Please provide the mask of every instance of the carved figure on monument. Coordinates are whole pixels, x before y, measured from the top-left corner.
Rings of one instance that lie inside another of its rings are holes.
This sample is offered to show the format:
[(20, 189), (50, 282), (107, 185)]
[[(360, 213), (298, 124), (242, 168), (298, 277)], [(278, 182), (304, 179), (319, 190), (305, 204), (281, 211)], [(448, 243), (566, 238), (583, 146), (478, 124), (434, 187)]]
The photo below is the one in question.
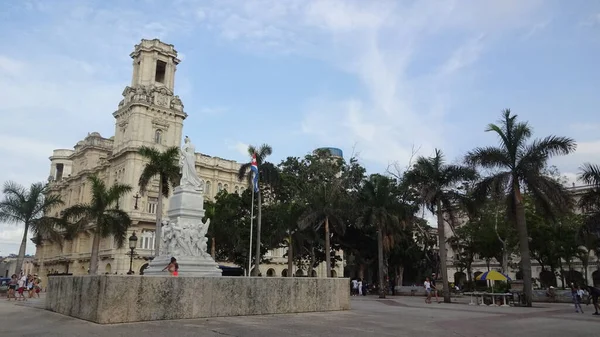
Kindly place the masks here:
[(196, 161), (195, 148), (188, 137), (186, 135), (184, 142), (184, 144), (181, 149), (180, 161), (179, 163), (181, 168), (180, 172), (182, 176), (181, 180), (181, 184), (183, 187), (190, 186), (197, 190), (203, 191), (202, 181), (198, 176), (196, 172), (195, 163)]
[(148, 101), (147, 92), (145, 88), (143, 87), (137, 87), (135, 93), (134, 99), (138, 101)]
[(161, 255), (187, 256), (192, 257), (207, 257), (207, 242), (208, 240), (205, 236), (208, 230), (210, 221), (208, 219), (205, 224), (201, 222), (193, 224), (183, 221), (180, 217), (174, 222), (168, 222), (163, 227), (163, 233), (161, 249)]
[(182, 102), (178, 96), (174, 96), (172, 100), (171, 99), (170, 108), (171, 108), (178, 111), (182, 111), (183, 110), (183, 106)]

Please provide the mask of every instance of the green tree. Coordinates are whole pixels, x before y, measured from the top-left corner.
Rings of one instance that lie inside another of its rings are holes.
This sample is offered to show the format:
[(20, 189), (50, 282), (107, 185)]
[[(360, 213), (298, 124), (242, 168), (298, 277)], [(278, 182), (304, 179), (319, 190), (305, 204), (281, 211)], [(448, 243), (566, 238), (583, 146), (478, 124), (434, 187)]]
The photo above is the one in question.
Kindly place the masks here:
[(303, 162), (305, 169), (302, 176), (303, 182), (300, 188), (300, 198), (306, 207), (304, 212), (298, 220), (298, 225), (301, 230), (312, 228), (318, 231), (323, 225), (325, 240), (325, 249), (326, 277), (331, 277), (331, 228), (335, 234), (343, 235), (347, 222), (345, 216), (344, 211), (348, 209), (348, 193), (345, 187), (342, 171), (343, 164), (343, 159), (331, 157), (329, 154), (323, 151), (315, 155), (310, 155), (306, 156)]
[[(255, 267), (253, 270), (253, 276), (258, 276), (260, 272), (259, 267), (261, 260), (261, 236), (262, 214), (262, 195), (260, 185), (261, 181), (268, 186), (276, 184), (279, 178), (277, 168), (270, 163), (266, 163), (266, 158), (272, 154), (272, 147), (266, 143), (257, 148), (251, 144), (248, 148), (248, 153), (251, 159), (255, 156), (257, 161), (258, 171), (259, 187), (256, 193), (258, 214), (257, 215), (257, 222), (255, 260)], [(242, 164), (238, 172), (238, 179), (241, 181), (246, 178), (250, 187), (253, 188), (253, 176), (251, 168), (252, 162)]]
[(394, 180), (378, 174), (373, 174), (365, 181), (360, 194), (359, 201), (362, 206), (362, 216), (356, 221), (364, 227), (373, 226), (377, 232), (378, 260), (379, 292), (379, 298), (385, 298), (387, 286), (385, 279), (386, 274), (384, 263), (387, 259), (384, 254), (389, 252), (394, 245), (394, 236), (402, 230), (402, 225), (405, 224), (407, 215), (403, 212), (398, 197), (398, 189)]
[[(489, 124), (485, 132), (493, 132), (501, 139), (498, 147), (481, 147), (473, 150), (467, 154), (466, 159), (468, 163), (479, 166), (485, 169), (500, 171), (480, 181), (476, 188), (475, 194), (480, 200), (484, 200), (493, 193), (498, 194), (504, 192), (507, 196), (509, 214), (517, 226), (524, 283), (524, 293), (527, 306), (531, 306), (532, 296), (532, 284), (531, 263), (529, 245), (529, 237), (526, 222), (523, 194), (525, 187), (531, 195), (536, 206), (545, 213), (545, 216), (553, 217), (570, 209), (572, 202), (569, 194), (561, 184), (543, 173), (548, 161), (553, 155), (565, 155), (574, 151), (576, 147), (575, 141), (567, 137), (550, 136), (540, 140), (535, 140), (528, 145), (527, 141), (532, 137), (532, 129), (526, 122), (517, 122), (517, 115), (511, 115), (510, 109), (505, 109), (498, 124)], [(509, 186), (505, 191), (500, 190), (505, 186)]]
[[(12, 181), (5, 182), (3, 189), (4, 198), (0, 203), (0, 222), (20, 224), (24, 224), (24, 231), (21, 243), (14, 273), (17, 274), (21, 271), (26, 249), (27, 237), (30, 231), (33, 233), (34, 237), (42, 236), (57, 241), (61, 240), (59, 231), (61, 223), (59, 219), (45, 216), (52, 209), (63, 205), (63, 202), (58, 195), (47, 194), (47, 187), (42, 183), (33, 183), (28, 190), (22, 186)], [(54, 225), (58, 225), (57, 229)]]
[(109, 237), (113, 238), (118, 248), (121, 248), (127, 239), (127, 231), (131, 224), (131, 221), (127, 213), (115, 206), (117, 201), (132, 190), (131, 186), (117, 183), (113, 184), (111, 187), (107, 187), (104, 181), (94, 175), (87, 177), (91, 184), (92, 197), (90, 203), (78, 204), (70, 207), (65, 210), (63, 216), (66, 221), (70, 222), (69, 231), (71, 236), (74, 237), (76, 233), (93, 233), (93, 240), (90, 261), (89, 275), (96, 275), (98, 268), (98, 256), (100, 243), (100, 239)]
[(240, 195), (233, 193), (230, 194), (223, 190), (216, 195), (214, 201), (205, 201), (206, 217), (210, 216), (210, 226), (207, 234), (213, 239), (210, 247), (215, 253), (215, 260), (230, 261), (241, 267), (245, 268), (250, 255), (248, 243), (249, 239), (248, 223), (250, 216), (250, 211), (251, 197), (250, 190), (246, 190)]
[(139, 154), (143, 157), (148, 160), (139, 178), (138, 184), (140, 188), (140, 192), (145, 193), (152, 179), (158, 177), (159, 182), (158, 187), (158, 201), (156, 213), (155, 238), (154, 245), (154, 255), (158, 257), (160, 248), (163, 208), (163, 197), (168, 198), (171, 186), (175, 186), (179, 184), (180, 176), (180, 168), (178, 165), (178, 159), (180, 155), (180, 151), (178, 147), (169, 147), (163, 152), (143, 145), (139, 150)]
[(474, 261), (478, 246), (476, 241), (477, 239), (477, 230), (471, 221), (466, 221), (468, 222), (456, 229), (454, 235), (450, 237), (447, 241), (454, 253), (454, 265), (457, 266), (460, 271), (465, 270), (467, 271), (467, 281), (472, 282), (472, 264)]
[(440, 254), (440, 260), (444, 298), (444, 302), (450, 303), (450, 294), (448, 282), (445, 226), (444, 213), (451, 215), (458, 196), (456, 189), (461, 182), (474, 179), (476, 175), (475, 171), (466, 167), (455, 165), (449, 165), (445, 164), (444, 157), (441, 151), (436, 148), (434, 156), (429, 158), (423, 157), (419, 157), (412, 168), (406, 174), (406, 183), (410, 184), (419, 192), (422, 203), (432, 212), (437, 215), (438, 237), (438, 242)]

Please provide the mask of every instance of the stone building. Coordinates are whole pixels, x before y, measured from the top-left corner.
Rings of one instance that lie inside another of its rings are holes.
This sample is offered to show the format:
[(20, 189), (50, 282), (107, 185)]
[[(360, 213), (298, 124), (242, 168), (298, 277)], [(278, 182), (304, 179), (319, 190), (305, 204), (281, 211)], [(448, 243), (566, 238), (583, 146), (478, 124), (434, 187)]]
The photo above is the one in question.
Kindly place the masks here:
[[(126, 87), (122, 93), (123, 97), (113, 115), (115, 119), (115, 135), (110, 137), (104, 137), (96, 132), (90, 133), (71, 149), (55, 149), (50, 159), (49, 189), (51, 193), (59, 194), (65, 203), (63, 208), (90, 201), (91, 191), (88, 176), (95, 174), (109, 185), (118, 182), (134, 187), (133, 192), (119, 201), (119, 208), (128, 212), (132, 222), (131, 233), (135, 232), (139, 239), (132, 270), (137, 274), (144, 268), (153, 253), (155, 220), (158, 198), (158, 179), (153, 180), (144, 195), (137, 191), (139, 177), (146, 163), (138, 153), (140, 146), (150, 146), (162, 150), (168, 147), (181, 145), (183, 123), (187, 116), (182, 101), (174, 92), (175, 74), (179, 60), (174, 46), (155, 39), (141, 41), (130, 55), (133, 60), (133, 71), (131, 85)], [(40, 275), (45, 275), (49, 272), (83, 274), (88, 272), (93, 237), (82, 234), (73, 241), (67, 241), (61, 246), (45, 241), (36, 247), (35, 262)], [(205, 184), (205, 197), (209, 199), (224, 189), (231, 193), (240, 193), (248, 187), (246, 181), (240, 182), (237, 178), (240, 163), (196, 152), (196, 166), (198, 174)], [(117, 248), (112, 239), (102, 239), (100, 244), (98, 273), (123, 274), (129, 270), (128, 247)], [(278, 269), (276, 260), (285, 254), (278, 251), (267, 254), (273, 257), (273, 268), (266, 265), (260, 267), (261, 272)], [(51, 215), (58, 217), (63, 209), (53, 209)], [(166, 218), (168, 200), (164, 200), (163, 214)]]
[[(17, 263), (17, 256), (11, 256), (4, 258), (0, 257), (0, 277), (10, 277), (15, 271)], [(21, 271), (24, 275), (34, 274), (34, 261), (33, 257), (25, 256), (22, 266)]]

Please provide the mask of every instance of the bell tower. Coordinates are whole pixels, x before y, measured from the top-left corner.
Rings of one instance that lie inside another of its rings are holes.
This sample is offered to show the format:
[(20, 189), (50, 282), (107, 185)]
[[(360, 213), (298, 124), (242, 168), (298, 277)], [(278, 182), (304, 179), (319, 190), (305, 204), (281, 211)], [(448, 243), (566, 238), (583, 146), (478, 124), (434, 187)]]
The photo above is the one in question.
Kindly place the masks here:
[(157, 39), (152, 40), (144, 40), (139, 44), (135, 46), (135, 50), (130, 55), (133, 60), (133, 66), (132, 87), (147, 86), (164, 87), (173, 93), (174, 88), (174, 81), (176, 66), (181, 62), (177, 57), (177, 53), (172, 45), (163, 43)]
[(164, 43), (157, 39), (149, 40), (143, 39), (134, 49), (130, 55), (133, 60), (133, 71), (131, 85), (125, 88), (122, 94), (124, 98), (119, 104), (119, 109), (112, 114), (116, 120), (113, 156), (129, 151), (137, 152), (140, 146), (156, 147), (161, 150), (166, 147), (175, 146), (180, 146), (183, 121), (187, 116), (180, 98), (174, 94), (174, 84), (176, 68), (180, 61), (177, 57), (177, 52), (172, 45)]
[[(174, 94), (174, 82), (176, 68), (180, 61), (177, 57), (177, 52), (172, 45), (164, 43), (157, 39), (149, 40), (142, 39), (139, 44), (135, 45), (134, 51), (130, 54), (133, 60), (133, 69), (131, 85), (126, 87), (122, 93), (123, 97), (113, 115), (115, 119), (115, 132), (112, 153), (109, 158), (110, 166), (110, 182), (117, 182), (127, 184), (135, 188), (146, 161), (138, 153), (140, 146), (147, 146), (162, 151), (169, 147), (181, 145), (183, 122), (187, 116), (180, 98)], [(131, 197), (124, 198), (119, 205), (122, 209), (131, 211), (132, 219), (144, 219), (149, 215), (143, 205), (138, 209), (134, 209), (133, 198), (134, 192)], [(157, 187), (151, 186), (140, 202), (145, 205), (158, 198)]]

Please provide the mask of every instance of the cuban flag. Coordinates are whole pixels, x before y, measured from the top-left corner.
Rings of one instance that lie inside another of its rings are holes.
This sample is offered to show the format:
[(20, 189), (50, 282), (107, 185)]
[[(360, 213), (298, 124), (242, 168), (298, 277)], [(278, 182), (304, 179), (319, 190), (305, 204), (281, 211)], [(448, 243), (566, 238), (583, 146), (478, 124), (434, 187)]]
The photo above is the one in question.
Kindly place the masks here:
[(259, 188), (259, 172), (256, 158), (256, 154), (254, 153), (252, 156), (251, 166), (251, 170), (253, 174), (253, 181), (254, 191), (257, 192), (258, 192)]

